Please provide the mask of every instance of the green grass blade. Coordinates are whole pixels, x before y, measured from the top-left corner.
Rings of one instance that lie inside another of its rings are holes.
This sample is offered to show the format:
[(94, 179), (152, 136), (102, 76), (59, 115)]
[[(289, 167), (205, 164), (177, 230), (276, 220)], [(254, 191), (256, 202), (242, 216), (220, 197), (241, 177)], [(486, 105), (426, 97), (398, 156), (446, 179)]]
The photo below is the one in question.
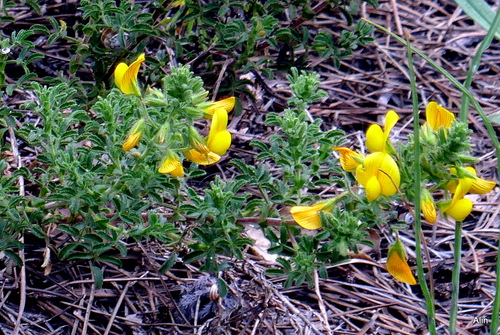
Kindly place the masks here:
[[(479, 67), (481, 59), (483, 54), (490, 46), (496, 32), (498, 32), (500, 28), (500, 9), (496, 14), (490, 27), (488, 31), (480, 45), (469, 67), (464, 85), (465, 89), (470, 89), (473, 77)], [(462, 99), (462, 103), (460, 113), (460, 120), (463, 122), (467, 122), (469, 105), (470, 100), (467, 95), (463, 95)]]
[[(425, 276), (424, 269), (422, 251), (422, 242), (421, 209), (420, 199), (421, 187), (421, 168), (420, 164), (415, 164), (414, 170), (415, 174), (414, 181), (414, 225), (415, 233), (416, 255), (418, 278), (418, 282), (425, 298), (427, 315), (427, 320), (429, 333), (433, 335), (437, 334), (435, 319), (435, 303), (433, 296), (428, 287)], [(414, 161), (419, 163), (421, 154), (420, 145), (420, 139), (419, 106), (418, 93), (416, 81), (416, 77), (413, 64), (413, 55), (411, 45), (408, 38), (406, 42), (409, 73), (413, 108), (413, 119), (414, 141), (415, 148), (414, 153)], [(426, 260), (430, 263), (430, 258)]]
[[(454, 0), (460, 6), (463, 11), (469, 15), (472, 19), (486, 30), (490, 30), (490, 28), (494, 20), (495, 14), (486, 1), (482, 0)], [(496, 38), (500, 39), (500, 30), (496, 29), (494, 34)]]

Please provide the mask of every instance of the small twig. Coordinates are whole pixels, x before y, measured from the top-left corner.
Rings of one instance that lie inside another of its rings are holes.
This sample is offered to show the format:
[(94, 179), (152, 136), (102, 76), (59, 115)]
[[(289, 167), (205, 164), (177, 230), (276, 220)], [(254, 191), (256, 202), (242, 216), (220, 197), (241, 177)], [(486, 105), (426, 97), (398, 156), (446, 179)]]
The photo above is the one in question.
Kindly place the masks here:
[(136, 283), (136, 281), (130, 281), (128, 282), (127, 282), (123, 290), (109, 319), (109, 321), (103, 335), (108, 335), (110, 332), (111, 328), (114, 324), (115, 319), (127, 292), (130, 287)]
[[(90, 296), (88, 301), (87, 308), (85, 314), (83, 327), (81, 335), (86, 335), (88, 327), (93, 302), (95, 294), (95, 278), (94, 278), (93, 279), (93, 283), (92, 281)], [(91, 271), (92, 273), (93, 278), (94, 276), (93, 271)]]
[(328, 320), (328, 316), (325, 307), (323, 299), (320, 291), (319, 282), (319, 278), (317, 269), (316, 269), (313, 274), (314, 278), (315, 292), (317, 296), (318, 303), (322, 316), (323, 322), (325, 326), (327, 333), (328, 334), (332, 334), (332, 333)]
[(213, 90), (213, 101), (215, 101), (216, 97), (218, 92), (224, 75), (228, 67), (228, 66), (234, 61), (230, 59), (226, 59), (221, 69), (217, 80)]

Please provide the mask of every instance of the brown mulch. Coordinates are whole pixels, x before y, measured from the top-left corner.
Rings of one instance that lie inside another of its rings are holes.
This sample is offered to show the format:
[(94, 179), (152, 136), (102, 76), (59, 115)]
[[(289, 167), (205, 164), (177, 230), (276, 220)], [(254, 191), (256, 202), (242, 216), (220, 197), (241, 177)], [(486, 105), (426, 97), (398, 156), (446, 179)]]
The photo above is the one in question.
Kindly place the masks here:
[[(318, 289), (303, 286), (283, 289), (284, 278), (265, 276), (264, 270), (277, 265), (253, 247), (249, 248), (243, 261), (227, 260), (234, 266), (222, 275), (229, 285), (229, 295), (220, 299), (214, 277), (199, 271), (195, 264), (178, 264), (163, 276), (156, 271), (170, 255), (169, 249), (157, 243), (131, 244), (123, 268), (106, 267), (103, 288), (95, 288), (89, 263), (53, 263), (51, 274), (45, 275), (41, 266), (44, 255), (40, 245), (26, 237), (26, 276), (10, 264), (0, 269), (0, 334), (13, 334), (21, 300), (26, 302), (22, 322), (16, 330), (21, 334), (285, 334), (425, 334), (427, 329), (423, 297), (417, 286), (407, 286), (393, 280), (384, 269), (386, 250), (366, 250), (371, 258), (355, 258), (329, 269), (329, 279), (318, 279)], [(319, 73), (328, 97), (310, 110), (312, 117), (323, 119), (327, 127), (337, 127), (345, 130), (352, 146), (363, 147), (363, 132), (368, 124), (378, 121), (391, 108), (403, 117), (394, 133), (395, 139), (409, 132), (412, 112), (405, 47), (377, 30), (374, 43), (358, 50), (353, 58), (343, 61), (339, 69), (328, 62), (311, 56), (309, 66)], [(463, 82), (470, 60), (486, 31), (473, 23), (452, 1), (442, 0), (380, 0), (380, 8), (363, 7), (361, 15), (402, 35), (405, 28), (409, 31), (413, 45), (443, 66), (459, 80)], [(497, 187), (492, 193), (475, 198), (475, 212), (464, 225), (464, 237), (458, 334), (488, 334), (494, 292), (499, 222), (500, 191)], [(255, 155), (248, 143), (255, 138), (266, 139), (271, 133), (263, 124), (266, 111), (281, 111), (289, 91), (285, 78), (280, 74), (263, 85), (254, 74), (247, 77), (256, 82), (252, 88), (258, 99), (254, 102), (246, 101), (241, 116), (232, 115), (230, 126), (235, 138), (230, 156), (252, 159)], [(441, 220), (432, 227), (424, 227), (435, 280), (437, 325), (440, 334), (446, 334), (450, 307), (452, 254), (454, 230), (450, 223)], [(458, 111), (462, 95), (444, 77), (416, 56), (415, 61), (422, 109), (428, 101), (434, 100), (453, 111)], [(496, 112), (499, 104), (499, 41), (495, 40), (485, 55), (472, 86), (486, 113)], [(476, 168), (482, 177), (498, 180), (494, 150), (479, 116), (473, 111), (470, 116), (475, 156), (481, 159)], [(334, 35), (345, 23), (343, 17), (323, 12), (314, 22), (304, 22), (304, 26), (331, 29)], [(409, 248), (410, 262), (415, 260), (413, 230), (400, 232), (404, 242)], [(29, 10), (19, 8), (19, 24), (29, 24)], [(382, 229), (379, 233), (386, 245), (389, 231)], [(228, 167), (225, 171), (229, 179), (232, 170)], [(42, 50), (49, 55), (55, 50)]]

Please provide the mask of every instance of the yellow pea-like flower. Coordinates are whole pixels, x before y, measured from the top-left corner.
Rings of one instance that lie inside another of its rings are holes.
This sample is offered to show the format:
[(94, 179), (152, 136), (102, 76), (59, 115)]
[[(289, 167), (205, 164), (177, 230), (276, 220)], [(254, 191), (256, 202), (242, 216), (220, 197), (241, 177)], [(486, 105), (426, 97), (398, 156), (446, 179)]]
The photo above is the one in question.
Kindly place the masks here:
[(319, 229), (322, 225), (319, 213), (322, 210), (327, 206), (328, 202), (321, 202), (311, 206), (293, 206), (290, 211), (293, 218), (301, 227), (312, 230)]
[(139, 70), (141, 65), (145, 60), (145, 54), (143, 53), (138, 56), (138, 58), (129, 65), (122, 62), (117, 65), (114, 72), (115, 83), (118, 88), (125, 94), (133, 94), (138, 96), (142, 96), (140, 92), (137, 78)]
[(426, 108), (426, 119), (428, 124), (433, 130), (437, 131), (441, 127), (450, 128), (452, 123), (455, 119), (454, 114), (450, 112), (445, 108), (441, 106), (437, 103), (433, 101), (430, 101)]
[(369, 202), (376, 200), (381, 195), (391, 196), (396, 193), (400, 184), (400, 173), (397, 164), (389, 154), (384, 152), (375, 152), (366, 156), (362, 165), (358, 165), (356, 169), (356, 179), (361, 185), (365, 187), (367, 197)]
[(390, 246), (388, 254), (386, 266), (389, 273), (396, 279), (404, 283), (411, 285), (416, 285), (417, 283), (415, 278), (407, 262), (407, 257), (404, 248), (399, 238), (394, 244)]
[(136, 146), (139, 142), (142, 136), (143, 131), (145, 126), (145, 121), (144, 119), (140, 119), (135, 123), (122, 146), (122, 150), (125, 151), (129, 151)]
[(159, 173), (165, 174), (169, 174), (173, 177), (184, 177), (184, 170), (181, 162), (178, 157), (171, 155), (167, 155), (167, 156), (162, 163), (158, 170)]

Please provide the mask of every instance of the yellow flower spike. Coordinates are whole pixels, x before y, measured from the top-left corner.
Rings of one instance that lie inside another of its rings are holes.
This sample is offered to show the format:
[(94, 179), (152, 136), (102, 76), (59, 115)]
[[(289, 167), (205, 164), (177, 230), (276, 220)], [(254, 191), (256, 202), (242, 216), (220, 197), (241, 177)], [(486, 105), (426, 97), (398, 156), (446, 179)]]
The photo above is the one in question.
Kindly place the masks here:
[(207, 140), (207, 145), (210, 150), (215, 153), (222, 156), (226, 153), (229, 148), (231, 144), (231, 133), (227, 129), (228, 119), (228, 115), (226, 111), (222, 108), (217, 108), (214, 112), (211, 126), (209, 134)]
[(387, 262), (386, 264), (387, 270), (394, 278), (404, 283), (411, 285), (416, 285), (417, 282), (407, 262), (407, 258), (406, 253), (402, 244), (399, 238), (394, 244), (390, 246), (388, 253)]
[(390, 196), (395, 194), (400, 184), (400, 173), (397, 164), (391, 156), (384, 152), (375, 152), (370, 154), (364, 159), (363, 164), (358, 166), (356, 170), (356, 179), (361, 185), (365, 187), (367, 193), (367, 197), (370, 202), (378, 198), (379, 194)]
[(127, 64), (122, 62), (117, 65), (114, 72), (115, 82), (116, 86), (125, 94), (133, 94), (139, 96), (141, 96), (137, 79), (138, 73), (141, 65), (145, 60), (145, 54), (143, 53), (138, 56), (138, 58), (128, 66)]
[(421, 210), (424, 217), (427, 222), (432, 224), (436, 222), (437, 218), (437, 213), (435, 203), (433, 198), (429, 191), (427, 189), (423, 189), (421, 193)]
[(293, 218), (301, 227), (312, 230), (319, 229), (322, 225), (319, 213), (322, 210), (327, 206), (328, 202), (321, 202), (311, 206), (293, 206), (290, 211)]
[(125, 142), (123, 143), (122, 148), (123, 151), (129, 151), (136, 146), (139, 142), (142, 136), (143, 131), (145, 126), (145, 120), (143, 119), (139, 119), (134, 125), (128, 135)]
[(204, 118), (208, 119), (212, 119), (213, 116), (216, 109), (221, 108), (225, 110), (228, 113), (234, 108), (236, 100), (235, 97), (230, 97), (210, 103), (208, 106), (202, 108), (204, 112)]
[(208, 152), (207, 154), (203, 154), (193, 149), (190, 150), (186, 151), (185, 150), (184, 154), (186, 158), (187, 159), (194, 163), (201, 165), (210, 165), (215, 163), (219, 161), (221, 157), (217, 154), (213, 152)]
[(169, 154), (166, 158), (165, 158), (158, 170), (159, 173), (165, 174), (169, 174), (173, 177), (184, 177), (184, 170), (181, 162), (177, 156)]
[(430, 101), (426, 108), (426, 118), (427, 122), (433, 130), (437, 131), (441, 127), (450, 128), (452, 123), (455, 119), (454, 114), (450, 112), (445, 108), (441, 106), (437, 103), (433, 101)]
[(383, 131), (379, 125), (375, 124), (371, 125), (368, 129), (366, 133), (366, 145), (368, 149), (374, 152), (387, 152), (387, 142), (389, 138), (390, 132), (400, 118), (398, 114), (394, 111), (390, 110), (387, 114), (385, 119)]
[(363, 159), (364, 159), (362, 155), (348, 148), (342, 147), (334, 147), (333, 150), (335, 150), (339, 152), (340, 156), (340, 162), (343, 169), (348, 172), (354, 172), (359, 165), (362, 164)]

